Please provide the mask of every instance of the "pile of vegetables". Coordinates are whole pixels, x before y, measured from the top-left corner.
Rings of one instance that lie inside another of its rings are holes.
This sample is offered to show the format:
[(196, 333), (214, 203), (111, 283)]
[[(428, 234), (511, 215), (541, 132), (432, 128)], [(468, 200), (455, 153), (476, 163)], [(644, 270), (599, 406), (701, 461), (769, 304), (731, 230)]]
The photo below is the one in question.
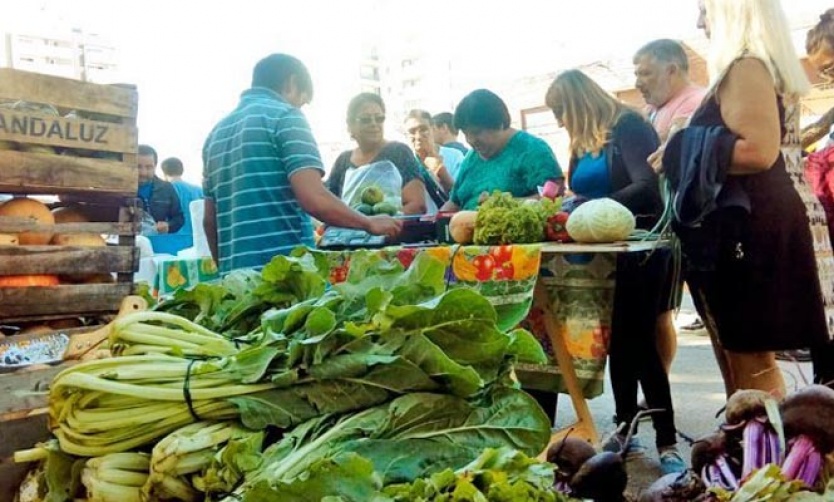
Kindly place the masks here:
[(562, 210), (562, 199), (544, 196), (539, 199), (516, 199), (511, 194), (496, 191), (482, 202), (477, 211), (460, 211), (453, 216), (449, 224), (450, 234), (456, 242), (463, 244), (494, 245), (531, 243), (544, 241), (563, 242), (600, 243), (626, 240), (635, 232), (636, 221), (634, 215), (623, 205), (611, 199), (605, 198), (583, 202), (570, 213)]
[[(477, 292), (465, 289), (444, 290), (445, 265), (425, 253), (418, 256), (407, 271), (371, 253), (356, 253), (346, 282), (326, 290), (323, 255), (306, 250), (289, 257), (276, 257), (260, 274), (245, 270), (231, 274), (220, 284), (200, 285), (156, 306), (156, 311), (130, 314), (116, 322), (109, 342), (115, 358), (79, 363), (57, 375), (50, 390), (50, 426), (58, 441), (19, 453), (19, 461), (40, 460), (35, 491), (60, 501), (86, 496), (96, 500), (319, 500), (333, 495), (344, 501), (387, 500), (567, 500), (553, 491), (552, 466), (531, 460), (550, 440), (550, 422), (535, 400), (517, 388), (510, 375), (515, 361), (543, 362), (545, 357), (537, 341), (524, 330), (500, 331), (495, 309)], [(453, 498), (479, 493), (488, 498)]]
[[(834, 449), (834, 390), (821, 385), (812, 385), (796, 391), (779, 402), (767, 393), (755, 390), (738, 391), (728, 401), (725, 412), (725, 423), (715, 432), (695, 441), (692, 451), (692, 469), (705, 485), (705, 492), (698, 500), (717, 501), (821, 501), (834, 499), (834, 484), (827, 484), (831, 466), (826, 466), (826, 455), (830, 455)], [(645, 500), (692, 500), (675, 496), (670, 487), (678, 481), (673, 476), (661, 479), (648, 491), (659, 494), (665, 493), (665, 498), (645, 498)]]
[(539, 200), (520, 200), (513, 198), (511, 194), (496, 191), (480, 204), (475, 223), (473, 241), (479, 245), (516, 244), (540, 242), (544, 240), (545, 234), (545, 228), (548, 218), (558, 212), (560, 207), (559, 200), (552, 200), (548, 198), (543, 198)]

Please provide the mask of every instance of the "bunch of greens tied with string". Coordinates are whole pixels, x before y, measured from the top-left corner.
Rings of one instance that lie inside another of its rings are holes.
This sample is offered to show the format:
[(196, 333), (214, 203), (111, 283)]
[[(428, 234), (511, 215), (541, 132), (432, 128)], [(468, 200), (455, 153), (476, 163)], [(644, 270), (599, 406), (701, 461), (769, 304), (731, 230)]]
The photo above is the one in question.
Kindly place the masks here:
[[(506, 334), (498, 329), (495, 309), (477, 292), (461, 288), (443, 293), (445, 265), (428, 255), (419, 255), (407, 272), (376, 257), (358, 254), (354, 259), (355, 276), (342, 286), (282, 308), (262, 312), (259, 326), (245, 335), (245, 344), (163, 311), (128, 315), (118, 323), (110, 341), (124, 356), (74, 365), (56, 376), (50, 389), (50, 425), (64, 452), (81, 456), (97, 456), (134, 449), (151, 443), (181, 427), (197, 421), (239, 420), (248, 429), (262, 429), (268, 426), (289, 429), (312, 418), (367, 409), (409, 393), (434, 392), (470, 400), (496, 387), (511, 386), (510, 372), (513, 361), (544, 362), (541, 347), (530, 334), (519, 329)], [(274, 268), (299, 272), (285, 276), (309, 284), (317, 283), (309, 274), (321, 275), (316, 256), (308, 254), (298, 257), (275, 257)], [(206, 322), (218, 314), (209, 307), (196, 315)], [(294, 286), (277, 281), (270, 287), (291, 290)]]

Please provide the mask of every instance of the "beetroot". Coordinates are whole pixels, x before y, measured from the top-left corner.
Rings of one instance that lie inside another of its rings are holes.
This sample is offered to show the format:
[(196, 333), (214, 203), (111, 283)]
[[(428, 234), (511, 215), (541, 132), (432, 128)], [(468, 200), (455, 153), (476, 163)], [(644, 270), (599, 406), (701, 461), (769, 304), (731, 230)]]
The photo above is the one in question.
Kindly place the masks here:
[(569, 482), (571, 479), (585, 462), (596, 454), (595, 449), (586, 441), (582, 439), (571, 437), (566, 437), (561, 440), (551, 445), (546, 452), (546, 460), (557, 467), (555, 474), (557, 480)]

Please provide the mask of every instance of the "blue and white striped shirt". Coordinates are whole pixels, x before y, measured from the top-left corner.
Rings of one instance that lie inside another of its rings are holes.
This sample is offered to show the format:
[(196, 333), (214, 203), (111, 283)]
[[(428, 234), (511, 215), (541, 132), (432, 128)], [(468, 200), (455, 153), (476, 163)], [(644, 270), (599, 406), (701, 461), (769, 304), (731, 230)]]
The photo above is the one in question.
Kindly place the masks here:
[(324, 172), (319, 150), (304, 115), (275, 92), (265, 88), (254, 87), (244, 92), (237, 108), (217, 124), (208, 137), (203, 148), (204, 184), (205, 197), (214, 199), (217, 215), (219, 269), (222, 275), (238, 268), (262, 267), (278, 254), (286, 254), (299, 245), (314, 246), (312, 222), (297, 201), (290, 185), (290, 177), (300, 169), (314, 168)]

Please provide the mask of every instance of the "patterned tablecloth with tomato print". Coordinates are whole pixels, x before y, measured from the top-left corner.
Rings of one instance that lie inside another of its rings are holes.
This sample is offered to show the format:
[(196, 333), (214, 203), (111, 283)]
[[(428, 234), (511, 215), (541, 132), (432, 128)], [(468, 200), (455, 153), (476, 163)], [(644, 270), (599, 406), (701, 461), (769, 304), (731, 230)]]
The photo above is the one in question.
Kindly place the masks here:
[[(532, 305), (536, 282), (541, 279), (547, 287), (559, 328), (574, 359), (577, 375), (586, 397), (594, 397), (602, 392), (613, 296), (615, 256), (610, 254), (542, 254), (540, 245), (509, 245), (505, 246), (442, 246), (425, 248), (391, 247), (373, 251), (389, 261), (397, 260), (407, 269), (418, 253), (427, 253), (447, 264), (447, 282), (450, 287), (468, 287), (476, 289), (493, 303), (498, 313), (502, 329), (510, 329), (520, 325), (528, 329), (538, 338), (553, 362), (551, 343), (544, 326), (541, 309)], [(521, 365), (516, 372), (524, 387), (566, 393), (558, 366), (554, 365)], [(351, 251), (328, 252), (331, 283), (344, 282), (350, 269)]]
[(170, 294), (178, 289), (191, 287), (199, 283), (211, 281), (219, 278), (217, 267), (211, 257), (189, 258), (172, 258), (154, 260), (156, 271), (152, 288), (152, 294), (159, 297)]

